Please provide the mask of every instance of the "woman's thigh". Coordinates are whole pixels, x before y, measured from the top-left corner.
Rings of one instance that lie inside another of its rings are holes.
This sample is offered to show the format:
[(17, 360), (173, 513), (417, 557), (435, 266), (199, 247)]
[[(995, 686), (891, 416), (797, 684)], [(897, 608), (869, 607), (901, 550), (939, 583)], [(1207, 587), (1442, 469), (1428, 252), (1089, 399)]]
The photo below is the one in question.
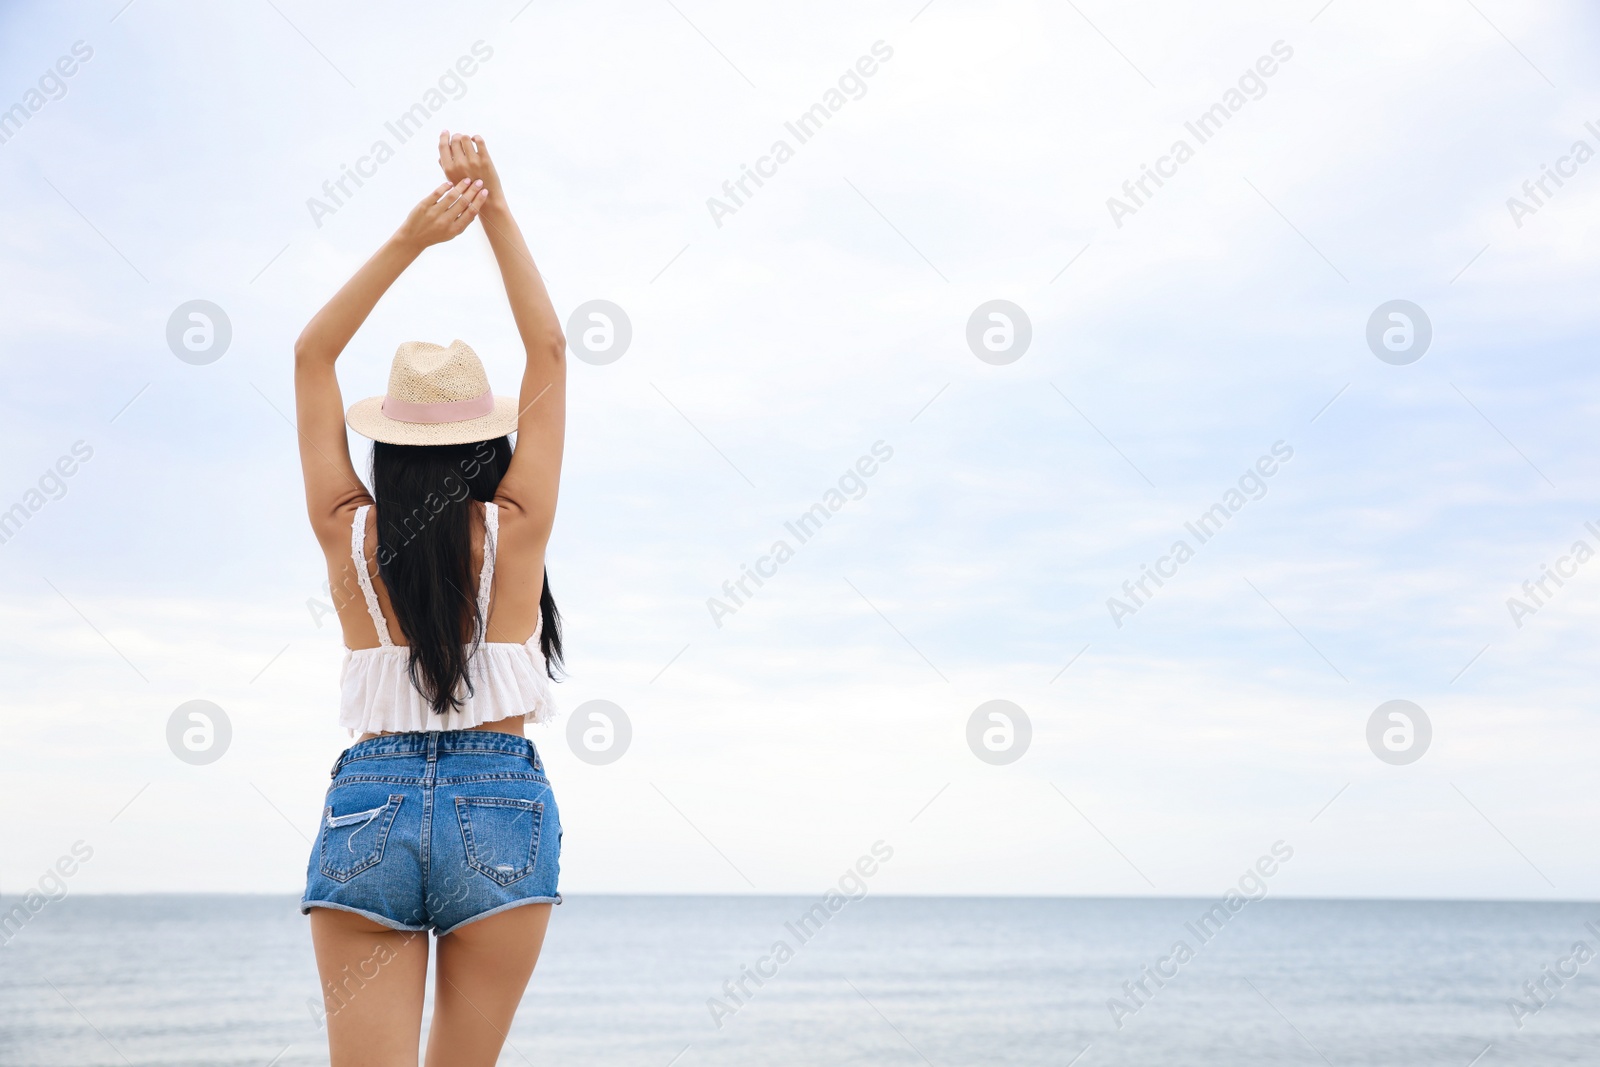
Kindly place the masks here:
[(316, 960), (322, 983), (332, 1067), (415, 1067), (419, 1045), (429, 949), (427, 932), (392, 930), (359, 915), (327, 908), (313, 908), (309, 913)]
[(428, 1040), (426, 1067), (492, 1067), (496, 1062), (540, 953), (553, 905), (546, 903), (530, 903), (469, 923), (438, 939), (434, 1012)]

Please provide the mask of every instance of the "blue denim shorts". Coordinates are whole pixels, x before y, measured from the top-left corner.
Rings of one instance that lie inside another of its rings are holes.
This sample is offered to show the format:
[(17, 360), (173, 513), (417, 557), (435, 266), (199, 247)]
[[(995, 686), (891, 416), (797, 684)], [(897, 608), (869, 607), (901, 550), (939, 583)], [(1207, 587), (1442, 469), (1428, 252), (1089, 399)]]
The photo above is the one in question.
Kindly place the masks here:
[(561, 902), (557, 889), (561, 832), (558, 809), (534, 744), (522, 736), (490, 731), (461, 730), (391, 734), (361, 741), (344, 751), (334, 765), (318, 837), (310, 857), (302, 913), (321, 907), (357, 913), (396, 930), (449, 932), (467, 923), (528, 903)]

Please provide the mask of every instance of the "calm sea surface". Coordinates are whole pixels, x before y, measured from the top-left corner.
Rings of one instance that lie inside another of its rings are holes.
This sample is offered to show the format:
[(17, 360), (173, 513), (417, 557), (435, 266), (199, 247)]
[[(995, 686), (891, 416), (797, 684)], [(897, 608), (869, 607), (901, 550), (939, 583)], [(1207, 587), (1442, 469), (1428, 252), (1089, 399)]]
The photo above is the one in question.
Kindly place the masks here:
[[(1241, 910), (1205, 942), (1191, 928), (1211, 901), (1173, 900), (869, 898), (846, 905), (804, 943), (790, 928), (813, 898), (572, 897), (555, 910), (546, 949), (500, 1063), (610, 1067), (959, 1064), (1158, 1067), (1256, 1064), (1481, 1067), (1600, 1063), (1600, 961), (1572, 956), (1577, 941), (1600, 951), (1600, 904), (1263, 901)], [(324, 1036), (308, 1003), (319, 998), (306, 921), (288, 896), (75, 896), (47, 906), (0, 948), (0, 1064), (15, 1067), (127, 1065), (281, 1067), (327, 1063)], [(794, 955), (738, 1005), (722, 989), (782, 940)], [(1542, 1008), (1522, 989), (1548, 967), (1572, 974)], [(1170, 979), (1133, 999), (1122, 988), (1160, 960)], [(715, 996), (730, 1012), (717, 1027), (706, 1001)], [(1181, 965), (1169, 953), (1181, 939), (1194, 955)], [(1514, 996), (1528, 1009), (1519, 1027), (1507, 1002)], [(1124, 1005), (1119, 1029), (1106, 1002), (1115, 996)]]

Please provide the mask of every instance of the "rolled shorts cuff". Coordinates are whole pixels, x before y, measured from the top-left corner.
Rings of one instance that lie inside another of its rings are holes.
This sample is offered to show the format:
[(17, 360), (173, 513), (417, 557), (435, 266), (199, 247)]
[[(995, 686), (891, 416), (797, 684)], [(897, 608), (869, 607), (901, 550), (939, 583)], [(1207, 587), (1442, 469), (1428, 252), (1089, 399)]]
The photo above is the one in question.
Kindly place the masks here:
[(430, 928), (426, 925), (413, 925), (405, 924), (376, 912), (336, 902), (320, 900), (310, 900), (301, 902), (300, 908), (301, 914), (308, 915), (313, 908), (324, 908), (359, 915), (390, 929), (403, 932), (425, 932)]
[(512, 901), (465, 918), (446, 928), (436, 929), (435, 933), (441, 937), (486, 918), (526, 905), (542, 903), (561, 904), (563, 899), (559, 893), (554, 896), (529, 897)]

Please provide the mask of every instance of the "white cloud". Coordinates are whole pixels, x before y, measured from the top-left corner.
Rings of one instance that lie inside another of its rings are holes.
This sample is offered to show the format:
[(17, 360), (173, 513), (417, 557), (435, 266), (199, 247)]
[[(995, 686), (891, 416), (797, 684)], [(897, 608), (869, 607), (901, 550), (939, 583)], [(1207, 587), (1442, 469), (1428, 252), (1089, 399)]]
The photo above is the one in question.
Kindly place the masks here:
[[(569, 453), (550, 574), (568, 621), (574, 673), (560, 700), (615, 699), (635, 716), (637, 750), (607, 769), (572, 760), (557, 729), (541, 732), (567, 818), (571, 889), (748, 889), (660, 797), (667, 793), (764, 890), (807, 890), (879, 836), (904, 843), (884, 886), (903, 892), (1136, 893), (1150, 888), (1049, 786), (1053, 781), (1167, 893), (1208, 893), (1280, 835), (1299, 848), (1285, 893), (1579, 896), (1600, 871), (1561, 847), (1593, 820), (1579, 754), (1591, 749), (1591, 575), (1516, 632), (1502, 602), (1591, 517), (1592, 251), (1600, 162), (1586, 167), (1519, 230), (1503, 203), (1600, 115), (1584, 73), (1595, 27), (1579, 6), (1301, 4), (1000, 6), (938, 0), (889, 8), (823, 3), (784, 14), (716, 4), (628, 13), (602, 5), (513, 6), (422, 35), (423, 10), (370, 26), (353, 13), (284, 7), (326, 60), (269, 8), (177, 14), (140, 3), (109, 24), (54, 10), (0, 37), (6, 69), (34, 70), (83, 37), (96, 58), (0, 152), (9, 389), (0, 500), (13, 500), (75, 439), (92, 441), (96, 460), (0, 551), (6, 602), (6, 811), (52, 796), (48, 817), (0, 822), (12, 863), (31, 870), (91, 830), (107, 847), (83, 883), (97, 889), (292, 888), (331, 754), (339, 638), (304, 611), (323, 576), (301, 509), (289, 412), (288, 347), (305, 320), (435, 181), (429, 137), (410, 142), (318, 229), (304, 205), (477, 39), (495, 55), (436, 119), (489, 137), (561, 310), (606, 297), (631, 314), (635, 347), (609, 368), (573, 362)], [(347, 400), (379, 390), (400, 339), (469, 340), (506, 390), (516, 375), (516, 336), (479, 234), (427, 255), (376, 312), (341, 367)], [(1279, 438), (1297, 450), (1270, 488), (1120, 631), (1103, 603)], [(704, 602), (877, 439), (897, 453), (855, 501), (719, 631)], [(720, 230), (704, 204), (880, 38), (895, 57)], [(1294, 59), (1119, 230), (1104, 205), (1280, 39)], [(1363, 746), (1366, 714), (1400, 695), (1435, 713), (1436, 749), (1411, 769), (1380, 765)], [(203, 695), (235, 716), (235, 750), (209, 769), (178, 764), (161, 733), (173, 706)], [(1034, 749), (1010, 768), (982, 765), (964, 749), (965, 716), (1000, 695), (1034, 715)], [(166, 316), (194, 296), (218, 301), (234, 321), (233, 349), (209, 367), (182, 365), (164, 349)], [(1435, 324), (1432, 350), (1408, 368), (1380, 364), (1364, 347), (1367, 315), (1395, 296), (1421, 303)], [(1028, 309), (1034, 347), (1008, 368), (980, 364), (964, 346), (967, 315), (995, 296)], [(1552, 891), (1461, 798), (1464, 793), (1552, 877)], [(145, 683), (45, 582), (54, 583), (151, 680)]]

